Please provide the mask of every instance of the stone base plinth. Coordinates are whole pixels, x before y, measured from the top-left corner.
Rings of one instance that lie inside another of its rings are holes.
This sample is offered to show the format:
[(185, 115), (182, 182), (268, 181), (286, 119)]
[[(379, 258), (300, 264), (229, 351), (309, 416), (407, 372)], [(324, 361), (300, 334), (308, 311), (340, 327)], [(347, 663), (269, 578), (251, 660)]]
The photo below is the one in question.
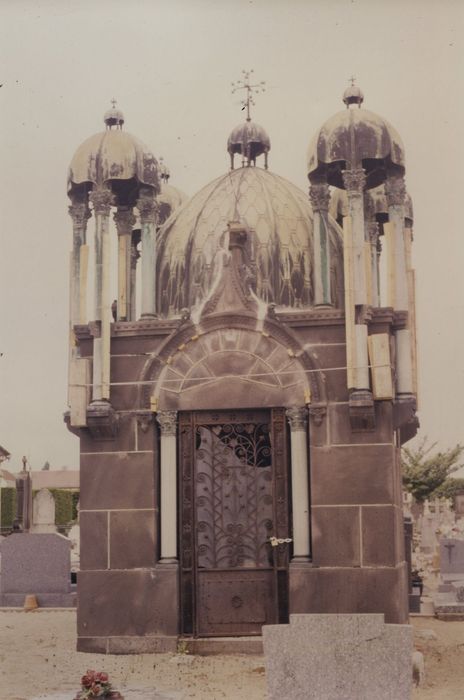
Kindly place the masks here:
[(388, 625), (384, 623), (384, 616), (380, 614), (314, 615), (290, 615), (290, 624), (263, 626), (263, 640), (269, 700), (352, 700), (409, 700), (412, 692), (412, 628), (408, 625)]
[(289, 605), (291, 614), (307, 613), (312, 614), (384, 614), (387, 624), (406, 624), (408, 619), (407, 567), (405, 562), (395, 567), (370, 568), (356, 567), (318, 567), (308, 563), (292, 563), (289, 568)]

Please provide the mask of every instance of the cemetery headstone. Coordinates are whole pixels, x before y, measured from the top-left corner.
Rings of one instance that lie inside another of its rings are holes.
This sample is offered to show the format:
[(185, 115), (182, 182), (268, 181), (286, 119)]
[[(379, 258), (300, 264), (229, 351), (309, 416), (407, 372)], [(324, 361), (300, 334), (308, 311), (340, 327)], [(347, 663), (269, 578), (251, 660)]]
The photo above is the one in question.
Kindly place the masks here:
[(23, 605), (26, 595), (35, 593), (40, 607), (71, 607), (75, 605), (75, 593), (71, 593), (70, 572), (70, 553), (71, 543), (67, 538), (56, 533), (17, 533), (5, 538), (0, 544), (0, 550), (2, 558), (2, 574), (0, 578), (0, 605), (19, 607)]
[(56, 532), (55, 523), (55, 501), (51, 492), (47, 489), (43, 487), (35, 496), (33, 500), (33, 522), (31, 531), (35, 533), (45, 533)]

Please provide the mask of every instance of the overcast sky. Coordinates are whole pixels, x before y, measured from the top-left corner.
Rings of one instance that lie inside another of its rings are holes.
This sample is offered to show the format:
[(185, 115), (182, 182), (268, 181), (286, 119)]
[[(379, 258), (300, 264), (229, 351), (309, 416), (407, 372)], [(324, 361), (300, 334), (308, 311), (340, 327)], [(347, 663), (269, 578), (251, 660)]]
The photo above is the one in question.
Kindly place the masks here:
[(310, 139), (325, 120), (343, 107), (341, 96), (353, 73), (365, 95), (364, 107), (387, 118), (401, 134), (406, 150), (407, 186), (414, 203), (414, 262), (417, 272), (421, 432), (445, 448), (463, 440), (464, 240), (461, 205), (464, 199), (463, 148), (464, 3), (460, 0), (119, 0), (80, 1), (0, 0), (0, 335), (0, 444), (11, 452), (10, 470), (20, 468), (23, 453), (36, 470), (48, 460), (53, 468), (78, 466), (78, 439), (66, 431), (62, 416), (66, 408), (69, 251), (71, 247), (71, 221), (67, 213), (66, 178), (69, 161), (82, 140), (103, 128), (102, 118), (113, 96), (126, 116), (125, 128), (146, 143), (171, 168), (171, 183), (190, 195), (229, 168), (225, 142), (231, 129), (243, 119), (239, 97), (230, 93), (230, 83), (240, 78), (242, 68), (254, 68), (256, 78), (267, 82), (267, 92), (257, 98), (252, 117), (265, 126), (271, 138), (270, 169), (307, 190), (306, 153)]

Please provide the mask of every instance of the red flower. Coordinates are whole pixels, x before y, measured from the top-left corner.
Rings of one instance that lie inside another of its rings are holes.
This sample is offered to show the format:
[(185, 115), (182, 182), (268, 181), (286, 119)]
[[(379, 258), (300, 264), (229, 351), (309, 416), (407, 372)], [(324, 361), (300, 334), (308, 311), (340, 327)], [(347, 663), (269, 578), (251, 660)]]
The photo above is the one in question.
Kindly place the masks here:
[(89, 688), (92, 686), (93, 682), (93, 677), (87, 671), (87, 674), (82, 677), (81, 681), (81, 685), (85, 688)]
[(105, 672), (100, 672), (95, 674), (95, 680), (103, 683), (107, 682), (109, 677), (108, 678), (108, 674)]

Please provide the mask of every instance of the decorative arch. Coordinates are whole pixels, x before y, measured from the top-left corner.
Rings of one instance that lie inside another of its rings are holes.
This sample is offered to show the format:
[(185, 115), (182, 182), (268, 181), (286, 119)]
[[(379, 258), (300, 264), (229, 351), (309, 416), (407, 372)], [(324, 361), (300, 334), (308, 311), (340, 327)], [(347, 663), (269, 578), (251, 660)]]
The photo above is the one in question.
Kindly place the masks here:
[(198, 326), (189, 323), (168, 339), (156, 357), (150, 358), (142, 371), (139, 398), (140, 409), (148, 409), (153, 398), (158, 410), (188, 410), (290, 406), (312, 403), (322, 404), (326, 402), (324, 379), (315, 359), (303, 349), (293, 334), (276, 320), (257, 321), (255, 316), (228, 314), (211, 315)]

